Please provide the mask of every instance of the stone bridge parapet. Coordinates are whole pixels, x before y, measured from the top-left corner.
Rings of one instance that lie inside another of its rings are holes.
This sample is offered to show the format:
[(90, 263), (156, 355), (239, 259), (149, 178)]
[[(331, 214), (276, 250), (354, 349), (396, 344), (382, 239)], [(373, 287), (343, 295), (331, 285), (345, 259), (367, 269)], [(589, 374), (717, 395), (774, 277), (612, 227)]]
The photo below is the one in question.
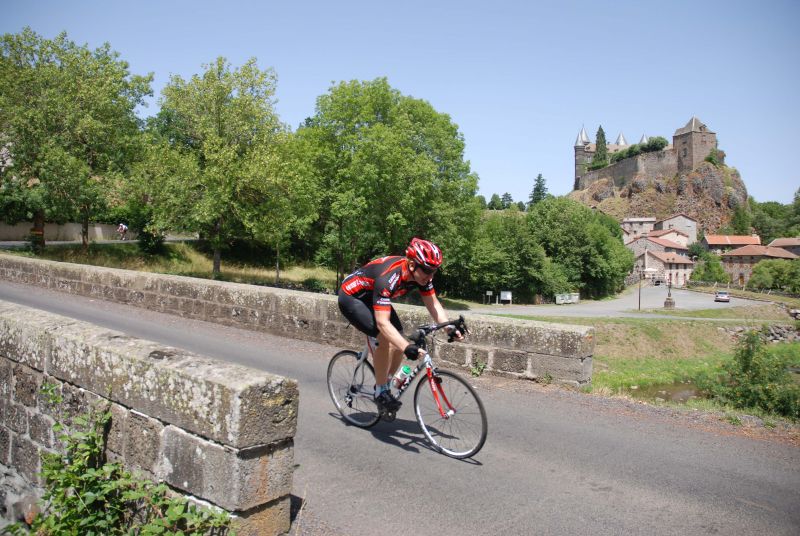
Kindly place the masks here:
[[(107, 446), (108, 456), (151, 479), (164, 482), (178, 492), (222, 508), (235, 516), (238, 534), (255, 536), (286, 533), (290, 526), (290, 499), (293, 469), (293, 447), (299, 399), (297, 381), (230, 363), (222, 362), (54, 314), (0, 301), (0, 474), (0, 516), (10, 519), (18, 514), (13, 506), (23, 497), (41, 494), (41, 454), (61, 449), (51, 428), (63, 409), (69, 415), (84, 414), (91, 404), (109, 405), (112, 417)], [(63, 402), (61, 408), (54, 408), (41, 392), (43, 384), (54, 385)]]
[[(156, 311), (295, 338), (350, 347), (363, 346), (363, 335), (349, 326), (340, 313), (334, 296), (274, 288), (40, 260), (0, 253), (0, 277), (6, 280), (45, 287), (69, 293), (134, 305)], [(453, 365), (468, 368), (482, 364), (491, 373), (529, 379), (541, 379), (574, 386), (582, 386), (591, 383), (594, 329), (589, 327), (517, 320), (465, 313), (471, 333), (465, 343), (441, 345), (438, 356)], [(408, 333), (411, 327), (431, 321), (423, 307), (396, 305)]]

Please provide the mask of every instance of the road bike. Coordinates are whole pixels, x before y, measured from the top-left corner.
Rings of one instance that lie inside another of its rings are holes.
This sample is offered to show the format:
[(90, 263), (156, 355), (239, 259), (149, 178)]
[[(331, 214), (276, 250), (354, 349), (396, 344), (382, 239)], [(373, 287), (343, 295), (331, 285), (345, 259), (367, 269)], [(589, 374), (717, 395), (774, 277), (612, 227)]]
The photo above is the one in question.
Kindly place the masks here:
[[(436, 344), (434, 334), (444, 328), (452, 327), (463, 333), (469, 333), (462, 316), (458, 320), (419, 326), (410, 340), (425, 352), (419, 363), (399, 387), (391, 387), (398, 401), (404, 395), (420, 372), (425, 371), (414, 390), (414, 410), (416, 418), (427, 440), (438, 452), (454, 458), (470, 458), (481, 450), (487, 437), (487, 418), (483, 403), (477, 393), (469, 383), (453, 372), (438, 369), (433, 362)], [(339, 351), (330, 360), (327, 371), (328, 390), (334, 404), (346, 422), (362, 428), (369, 428), (377, 424), (381, 419), (390, 422), (396, 418), (396, 412), (380, 409), (374, 401), (375, 373), (369, 357), (373, 356), (378, 341), (372, 337), (367, 337), (367, 343), (361, 352), (346, 350)], [(453, 336), (451, 331), (448, 342), (452, 342)]]

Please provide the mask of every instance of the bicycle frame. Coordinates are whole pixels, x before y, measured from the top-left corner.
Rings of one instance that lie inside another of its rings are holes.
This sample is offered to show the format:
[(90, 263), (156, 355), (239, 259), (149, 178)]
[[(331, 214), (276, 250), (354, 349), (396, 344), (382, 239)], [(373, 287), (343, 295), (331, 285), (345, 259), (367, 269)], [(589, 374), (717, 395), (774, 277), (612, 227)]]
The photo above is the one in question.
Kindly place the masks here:
[[(449, 419), (456, 411), (445, 394), (440, 388), (438, 383), (435, 379), (435, 367), (432, 360), (431, 355), (427, 350), (427, 344), (423, 344), (419, 347), (425, 351), (425, 354), (418, 365), (413, 369), (411, 373), (397, 390), (397, 397), (398, 401), (416, 378), (421, 371), (425, 369), (431, 390), (438, 409), (442, 418)], [(366, 345), (362, 351), (359, 360), (359, 364), (355, 369), (353, 375), (353, 383), (355, 383), (355, 378), (363, 363), (371, 354), (373, 358), (376, 345), (376, 338), (368, 336)]]

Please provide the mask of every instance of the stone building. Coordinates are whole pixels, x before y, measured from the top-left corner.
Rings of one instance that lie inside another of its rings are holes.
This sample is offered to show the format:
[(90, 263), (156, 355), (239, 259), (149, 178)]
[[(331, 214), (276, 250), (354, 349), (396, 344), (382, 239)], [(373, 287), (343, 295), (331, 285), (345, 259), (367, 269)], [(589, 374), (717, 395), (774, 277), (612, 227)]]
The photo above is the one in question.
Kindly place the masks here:
[(697, 241), (698, 222), (693, 218), (683, 213), (679, 213), (659, 221), (654, 224), (654, 230), (665, 230), (672, 229), (682, 232), (687, 238), (687, 243), (684, 245), (690, 245)]
[[(708, 129), (698, 118), (692, 117), (684, 127), (677, 129), (673, 135), (673, 143), (660, 151), (642, 153), (634, 157), (624, 159), (599, 170), (589, 171), (588, 168), (596, 152), (596, 143), (592, 143), (583, 127), (580, 131), (574, 145), (575, 173), (574, 190), (582, 190), (599, 179), (611, 179), (617, 187), (626, 184), (638, 175), (657, 177), (672, 177), (679, 173), (691, 171), (708, 156), (717, 145), (716, 134)], [(621, 132), (615, 143), (606, 145), (609, 156), (629, 147)], [(647, 143), (648, 137), (643, 135), (639, 143)]]
[(686, 256), (672, 252), (667, 253), (662, 251), (648, 249), (644, 251), (637, 257), (634, 270), (638, 269), (643, 271), (643, 278), (671, 284), (672, 286), (681, 287), (685, 286), (689, 280), (693, 271), (694, 266), (694, 262)]
[(725, 271), (731, 278), (732, 282), (739, 285), (745, 285), (751, 276), (753, 268), (757, 263), (763, 260), (776, 259), (783, 259), (790, 260), (797, 259), (798, 256), (779, 247), (775, 247), (756, 245), (748, 245), (726, 252), (721, 255), (722, 264)]
[(641, 236), (625, 245), (634, 253), (634, 257), (638, 257), (646, 251), (655, 251), (665, 253), (674, 253), (688, 258), (688, 248), (681, 244), (664, 238), (645, 236)]
[(664, 229), (662, 230), (653, 230), (647, 235), (651, 238), (658, 238), (668, 240), (679, 244), (687, 248), (689, 244), (689, 236), (685, 233), (676, 229)]
[(656, 218), (652, 217), (633, 217), (623, 219), (622, 223), (620, 224), (624, 234), (626, 234), (626, 243), (639, 237), (647, 235), (652, 231), (656, 222)]
[(774, 240), (767, 245), (770, 247), (778, 247), (786, 250), (796, 255), (800, 256), (800, 237), (793, 238), (778, 238)]

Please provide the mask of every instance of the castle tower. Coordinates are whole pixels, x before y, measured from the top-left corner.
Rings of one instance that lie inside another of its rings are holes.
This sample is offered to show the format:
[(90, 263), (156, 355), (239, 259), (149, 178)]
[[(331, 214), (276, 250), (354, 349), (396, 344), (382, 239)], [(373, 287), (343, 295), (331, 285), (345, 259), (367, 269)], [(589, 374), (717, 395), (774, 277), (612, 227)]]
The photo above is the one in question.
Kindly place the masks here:
[(684, 127), (677, 130), (673, 136), (673, 148), (676, 153), (678, 168), (678, 172), (684, 172), (692, 170), (704, 160), (717, 145), (716, 133), (712, 132), (696, 117), (692, 117)]
[(594, 151), (591, 147), (591, 142), (585, 130), (583, 126), (576, 139), (574, 146), (575, 156), (575, 175), (574, 190), (579, 189), (579, 183), (580, 177), (586, 172), (588, 164), (590, 163), (594, 153)]
[(628, 145), (627, 141), (624, 136), (624, 135), (621, 131), (614, 144), (620, 147), (623, 147)]

